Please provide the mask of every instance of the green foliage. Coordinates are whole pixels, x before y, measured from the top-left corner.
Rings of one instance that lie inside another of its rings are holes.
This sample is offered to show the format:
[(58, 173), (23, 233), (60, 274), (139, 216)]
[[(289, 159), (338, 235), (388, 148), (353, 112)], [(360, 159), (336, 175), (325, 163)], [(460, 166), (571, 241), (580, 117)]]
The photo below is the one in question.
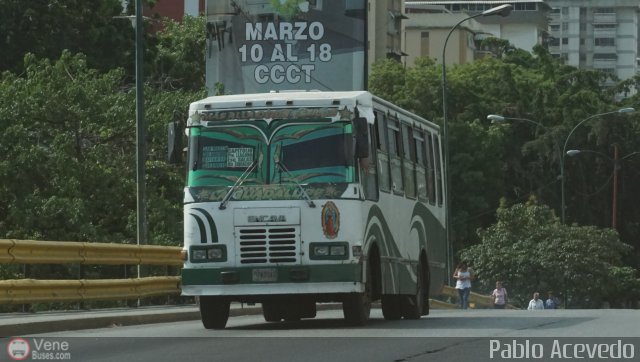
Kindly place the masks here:
[(115, 199), (112, 192), (117, 189), (124, 190), (134, 185), (128, 176), (131, 171), (127, 159), (133, 151), (131, 134), (132, 124), (130, 113), (133, 100), (132, 94), (121, 92), (122, 70), (116, 70), (101, 74), (88, 68), (85, 57), (64, 52), (59, 61), (52, 63), (47, 60), (36, 60), (32, 54), (25, 58), (26, 77), (21, 77), (8, 73), (3, 75), (0, 85), (0, 130), (0, 152), (5, 156), (0, 168), (3, 181), (0, 187), (0, 199), (7, 200), (0, 205), (0, 235), (13, 238), (56, 240), (102, 240), (106, 238), (125, 239), (123, 213), (112, 210), (126, 210), (136, 203), (130, 193), (121, 192)]
[(122, 11), (121, 0), (95, 0), (91, 1), (75, 0), (3, 0), (0, 4), (0, 39), (2, 39), (2, 51), (0, 51), (0, 71), (9, 70), (18, 73), (22, 72), (23, 56), (27, 53), (33, 53), (39, 58), (58, 59), (65, 49), (73, 53), (82, 52), (87, 55), (87, 62), (90, 67), (105, 70), (126, 66), (133, 63), (133, 32), (129, 20), (116, 18)]
[[(513, 303), (524, 307), (535, 291), (539, 291), (542, 295), (546, 295), (546, 291), (551, 290), (567, 299), (568, 307), (600, 307), (602, 302), (619, 296), (630, 297), (624, 294), (625, 285), (619, 281), (624, 279), (626, 283), (634, 283), (627, 269), (621, 267), (622, 257), (630, 250), (629, 246), (619, 241), (617, 233), (610, 229), (600, 229), (593, 226), (562, 225), (549, 207), (537, 204), (534, 198), (525, 204), (516, 204), (510, 207), (503, 205), (497, 210), (497, 223), (478, 232), (482, 242), (462, 250), (461, 258), (470, 261), (478, 276), (480, 287), (489, 292), (497, 279), (503, 281), (507, 287)], [(626, 278), (621, 278), (619, 274), (624, 274)]]
[(154, 48), (151, 52), (152, 56), (149, 62), (151, 70), (148, 78), (152, 84), (161, 89), (175, 90), (180, 89), (198, 91), (204, 88), (205, 78), (205, 66), (206, 32), (205, 27), (206, 21), (204, 17), (197, 17), (185, 16), (180, 23), (167, 20), (164, 29), (155, 35)]
[(298, 0), (271, 0), (271, 4), (274, 9), (279, 15), (288, 20), (294, 18), (300, 11), (299, 3), (302, 1)]
[[(560, 212), (560, 173), (562, 158), (561, 149), (572, 128), (587, 117), (626, 106), (640, 108), (640, 98), (634, 91), (640, 88), (640, 78), (636, 77), (613, 87), (606, 86), (613, 81), (601, 72), (577, 69), (563, 64), (538, 45), (532, 53), (521, 51), (498, 39), (486, 39), (484, 46), (497, 56), (478, 59), (470, 63), (447, 67), (451, 197), (454, 246), (458, 248), (478, 242), (472, 231), (479, 226), (486, 227), (494, 221), (492, 214), (497, 207), (499, 198), (504, 197), (511, 202), (522, 202), (532, 195)], [(411, 68), (389, 60), (374, 64), (369, 84), (371, 92), (438, 123), (442, 118), (442, 68), (431, 59), (419, 57)], [(581, 157), (565, 158), (566, 219), (588, 225), (610, 226), (612, 213), (610, 193), (612, 164), (605, 158)], [(640, 150), (640, 114), (598, 116), (581, 126), (571, 137), (569, 148), (590, 149), (612, 156), (613, 145), (618, 145), (621, 156)], [(621, 238), (639, 250), (640, 210), (632, 205), (640, 199), (640, 190), (627, 185), (640, 184), (639, 157), (632, 157), (621, 163), (618, 212)], [(513, 121), (493, 126), (486, 119), (489, 114), (528, 119), (533, 122)], [(624, 92), (630, 97), (617, 104), (615, 95)]]
[[(23, 239), (134, 242), (136, 233), (136, 206), (134, 89), (123, 90), (122, 85), (124, 74), (122, 70), (100, 73), (87, 67), (86, 56), (64, 52), (59, 61), (38, 60), (30, 54), (25, 61), (26, 77), (5, 73), (0, 84), (0, 128), (4, 130), (0, 135), (0, 152), (6, 156), (0, 164), (0, 173), (4, 181), (0, 186), (0, 199), (7, 200), (0, 205), (0, 237)], [(146, 87), (146, 116), (148, 133), (147, 192), (149, 231), (149, 243), (179, 245), (182, 235), (181, 223), (182, 215), (180, 203), (184, 171), (166, 163), (166, 123), (186, 119), (187, 106), (191, 102), (204, 96), (204, 92), (175, 91), (170, 92)]]

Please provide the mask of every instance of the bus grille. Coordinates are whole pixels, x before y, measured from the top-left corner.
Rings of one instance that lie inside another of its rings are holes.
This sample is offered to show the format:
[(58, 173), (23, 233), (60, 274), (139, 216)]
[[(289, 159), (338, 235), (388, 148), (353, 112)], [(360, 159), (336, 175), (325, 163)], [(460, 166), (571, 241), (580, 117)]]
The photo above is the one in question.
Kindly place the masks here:
[(237, 228), (236, 233), (236, 243), (241, 264), (267, 264), (294, 263), (298, 262), (298, 258), (299, 252), (298, 248), (299, 232), (298, 227), (284, 226), (275, 226), (273, 227), (249, 228)]

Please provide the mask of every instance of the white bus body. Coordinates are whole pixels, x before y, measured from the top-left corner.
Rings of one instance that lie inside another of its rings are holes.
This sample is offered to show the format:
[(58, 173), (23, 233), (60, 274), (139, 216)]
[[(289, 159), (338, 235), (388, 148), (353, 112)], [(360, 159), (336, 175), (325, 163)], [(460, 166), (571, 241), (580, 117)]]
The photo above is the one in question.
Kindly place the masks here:
[(445, 195), (438, 126), (363, 91), (343, 92), (319, 92), (311, 91), (215, 96), (191, 104), (187, 126), (188, 146), (188, 174), (184, 197), (184, 267), (182, 273), (182, 295), (198, 296), (203, 323), (206, 328), (225, 328), (231, 301), (262, 303), (265, 320), (276, 321), (315, 317), (317, 302), (342, 302), (347, 322), (360, 325), (367, 322), (371, 301), (381, 299), (385, 319), (415, 319), (428, 313), (428, 296), (441, 290), (445, 277)]

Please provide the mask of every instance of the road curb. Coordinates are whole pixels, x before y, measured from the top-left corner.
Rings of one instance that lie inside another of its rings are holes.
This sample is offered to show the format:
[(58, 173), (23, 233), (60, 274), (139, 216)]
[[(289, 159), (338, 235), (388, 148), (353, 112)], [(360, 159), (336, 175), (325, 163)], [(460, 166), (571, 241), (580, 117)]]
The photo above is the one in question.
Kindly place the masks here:
[[(21, 320), (4, 322), (0, 320), (0, 337), (22, 336), (33, 334), (48, 333), (88, 329), (106, 328), (136, 325), (200, 320), (200, 313), (196, 306), (190, 306), (180, 310), (159, 309), (155, 310), (138, 309), (130, 311), (113, 312), (109, 315), (94, 315), (94, 313), (109, 312), (104, 310), (83, 312), (74, 312), (73, 317), (65, 318), (65, 314), (52, 314), (46, 313), (25, 315)], [(231, 317), (237, 316), (262, 314), (262, 307), (258, 304), (254, 306), (246, 306), (242, 305), (232, 306), (230, 313)], [(323, 310), (342, 309), (341, 304), (319, 304), (316, 309)], [(30, 321), (27, 319), (44, 319)]]
[[(156, 307), (125, 310), (71, 311), (73, 312), (28, 314), (4, 319), (0, 318), (0, 337), (24, 336), (26, 335), (88, 329), (109, 328), (125, 326), (160, 323), (166, 323), (199, 320), (200, 314), (197, 306), (185, 306), (181, 307)], [(262, 314), (261, 304), (251, 305), (232, 304), (230, 311), (230, 317)], [(449, 309), (456, 308), (456, 305), (430, 299), (432, 309)], [(326, 303), (317, 305), (317, 310), (337, 310), (342, 309), (342, 303)], [(380, 308), (380, 303), (374, 303), (373, 308)]]

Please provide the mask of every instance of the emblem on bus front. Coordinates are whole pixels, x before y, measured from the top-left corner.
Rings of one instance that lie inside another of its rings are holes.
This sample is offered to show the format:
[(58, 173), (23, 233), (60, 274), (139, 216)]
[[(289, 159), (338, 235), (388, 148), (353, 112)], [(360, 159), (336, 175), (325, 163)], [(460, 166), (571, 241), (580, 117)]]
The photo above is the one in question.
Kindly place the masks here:
[(340, 226), (340, 215), (339, 211), (337, 207), (333, 202), (329, 201), (323, 207), (321, 215), (321, 220), (324, 236), (329, 239), (333, 239), (337, 236)]

